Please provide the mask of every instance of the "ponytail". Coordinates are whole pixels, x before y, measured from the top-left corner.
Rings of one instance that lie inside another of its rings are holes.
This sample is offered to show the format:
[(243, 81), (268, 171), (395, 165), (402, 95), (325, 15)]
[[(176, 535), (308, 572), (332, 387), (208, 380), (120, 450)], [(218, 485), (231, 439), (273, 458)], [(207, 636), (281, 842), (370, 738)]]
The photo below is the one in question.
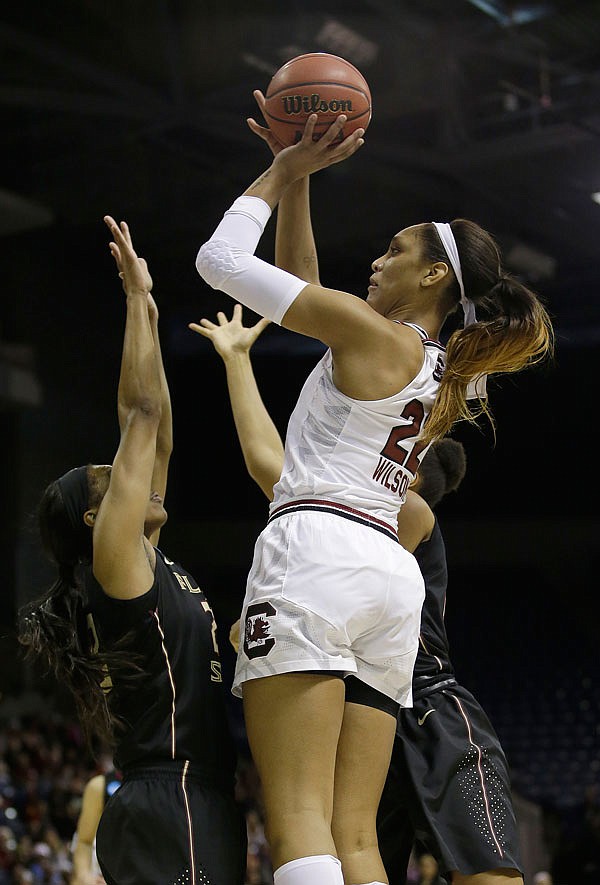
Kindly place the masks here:
[[(422, 439), (427, 443), (445, 436), (457, 421), (464, 420), (474, 423), (483, 413), (495, 427), (487, 399), (467, 400), (468, 384), (482, 376), (517, 372), (550, 356), (553, 350), (553, 332), (550, 318), (538, 296), (531, 289), (501, 270), (499, 250), (492, 237), (478, 225), (464, 219), (456, 219), (451, 226), (459, 250), (466, 295), (488, 317), (451, 334), (446, 346), (446, 366), (435, 402), (424, 429)], [(426, 225), (423, 235), (426, 256), (435, 260), (443, 260), (430, 229), (431, 225)]]

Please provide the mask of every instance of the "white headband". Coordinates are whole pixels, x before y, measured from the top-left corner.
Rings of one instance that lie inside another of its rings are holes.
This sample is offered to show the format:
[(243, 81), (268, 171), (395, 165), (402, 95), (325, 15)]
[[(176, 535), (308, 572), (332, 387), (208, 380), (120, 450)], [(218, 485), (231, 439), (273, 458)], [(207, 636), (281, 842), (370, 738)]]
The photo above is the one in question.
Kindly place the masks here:
[[(449, 223), (432, 222), (437, 231), (458, 282), (461, 295), (460, 302), (464, 312), (464, 321), (463, 325), (465, 328), (477, 322), (475, 306), (473, 301), (466, 297), (462, 275), (461, 263), (455, 238)], [(466, 399), (486, 397), (486, 375), (482, 375), (469, 382)]]
[(464, 325), (465, 327), (476, 322), (475, 304), (466, 297), (462, 275), (460, 259), (456, 242), (451, 227), (450, 223), (432, 222), (436, 229), (441, 240), (448, 258), (453, 269), (459, 285), (461, 295), (460, 302), (463, 308), (464, 314)]

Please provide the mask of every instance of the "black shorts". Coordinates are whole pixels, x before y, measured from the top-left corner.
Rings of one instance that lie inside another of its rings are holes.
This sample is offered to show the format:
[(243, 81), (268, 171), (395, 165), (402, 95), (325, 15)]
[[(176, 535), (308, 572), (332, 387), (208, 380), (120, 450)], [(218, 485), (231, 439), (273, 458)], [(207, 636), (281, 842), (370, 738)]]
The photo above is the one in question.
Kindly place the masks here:
[(435, 856), (444, 875), (456, 870), (467, 876), (498, 868), (514, 868), (522, 872), (518, 832), (511, 796), (507, 761), (495, 731), (481, 706), (467, 690), (456, 684), (414, 701), (414, 707), (400, 710), (396, 737), (389, 771), (379, 809), (377, 825), (380, 851), (391, 885), (406, 882), (406, 868), (412, 845), (415, 840)]
[(167, 763), (123, 773), (122, 784), (106, 803), (97, 831), (96, 852), (102, 873), (108, 885), (244, 885), (247, 845), (245, 817), (231, 792), (207, 785), (207, 779), (188, 769), (183, 779), (183, 763)]

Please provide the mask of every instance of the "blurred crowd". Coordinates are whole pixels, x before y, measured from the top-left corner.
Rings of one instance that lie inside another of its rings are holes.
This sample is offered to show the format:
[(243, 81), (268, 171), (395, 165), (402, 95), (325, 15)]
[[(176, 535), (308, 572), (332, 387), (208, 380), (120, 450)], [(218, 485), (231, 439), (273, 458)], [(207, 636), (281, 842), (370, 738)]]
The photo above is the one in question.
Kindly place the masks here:
[(83, 789), (95, 766), (85, 750), (79, 727), (49, 716), (41, 720), (32, 717), (22, 720), (12, 720), (2, 724), (0, 731), (0, 885), (11, 883), (61, 885), (68, 883), (71, 865), (70, 844), (77, 822)]
[[(75, 720), (56, 714), (14, 716), (0, 722), (0, 885), (70, 885), (72, 844), (80, 811), (84, 787), (90, 778), (106, 768), (106, 755), (98, 751), (93, 757), (87, 750), (81, 730)], [(579, 807), (560, 812), (550, 808), (545, 815), (550, 870), (539, 873), (533, 880), (538, 885), (600, 885), (600, 787), (589, 788)], [(248, 754), (241, 751), (236, 792), (246, 811), (248, 846), (246, 885), (272, 885), (273, 880), (269, 852), (264, 830), (264, 816), (259, 779)], [(408, 883), (441, 883), (433, 859), (415, 857), (408, 874)]]
[[(81, 730), (76, 722), (57, 715), (15, 717), (0, 723), (0, 885), (69, 885), (72, 867), (71, 852), (85, 786), (90, 778), (106, 769), (106, 753), (99, 752), (93, 757), (87, 750)], [(248, 837), (247, 885), (271, 885), (273, 880), (269, 854), (264, 829), (260, 788), (255, 769), (250, 760), (241, 756), (238, 780), (238, 795), (246, 810)]]

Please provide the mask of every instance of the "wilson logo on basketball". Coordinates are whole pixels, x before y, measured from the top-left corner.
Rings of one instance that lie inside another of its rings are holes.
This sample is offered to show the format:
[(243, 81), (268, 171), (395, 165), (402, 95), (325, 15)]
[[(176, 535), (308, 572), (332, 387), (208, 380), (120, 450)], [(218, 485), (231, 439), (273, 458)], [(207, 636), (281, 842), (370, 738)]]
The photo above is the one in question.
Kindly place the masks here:
[(318, 93), (314, 93), (309, 96), (299, 94), (295, 95), (286, 95), (281, 98), (284, 108), (284, 112), (288, 115), (293, 115), (317, 113), (346, 113), (352, 111), (352, 99), (332, 99), (328, 101), (322, 99)]

